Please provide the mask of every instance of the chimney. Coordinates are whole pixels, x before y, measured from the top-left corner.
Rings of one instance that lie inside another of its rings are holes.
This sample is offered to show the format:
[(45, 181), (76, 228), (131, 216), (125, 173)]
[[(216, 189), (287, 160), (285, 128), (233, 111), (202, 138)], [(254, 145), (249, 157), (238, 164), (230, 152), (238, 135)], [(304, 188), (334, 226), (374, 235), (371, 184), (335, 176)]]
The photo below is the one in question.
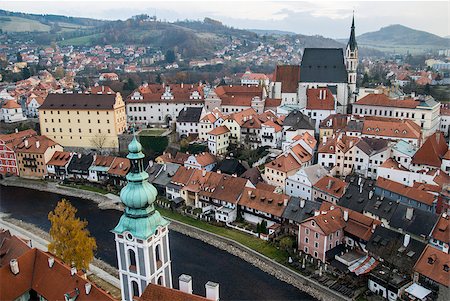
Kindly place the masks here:
[(348, 214), (349, 214), (348, 210), (344, 210), (343, 215), (344, 221), (347, 222), (348, 220)]
[(406, 248), (409, 244), (410, 240), (410, 236), (409, 234), (405, 234), (403, 242), (403, 246)]
[(179, 290), (185, 293), (192, 294), (193, 291), (192, 286), (192, 278), (190, 275), (182, 274), (179, 277)]
[(219, 284), (211, 281), (209, 281), (205, 284), (206, 292), (206, 297), (207, 299), (215, 301), (219, 301)]
[(55, 257), (49, 257), (48, 260), (48, 264), (50, 268), (53, 267), (55, 259), (53, 258)]
[(286, 207), (288, 203), (288, 200), (290, 199), (286, 198), (284, 200), (284, 206)]
[(19, 272), (19, 268), (18, 261), (16, 259), (12, 259), (11, 261), (10, 259), (10, 266), (11, 272), (15, 275), (17, 275)]
[(28, 147), (29, 143), (28, 139), (25, 139), (24, 142), (25, 147)]
[(36, 148), (39, 148), (40, 146), (40, 141), (38, 140), (36, 140)]
[(411, 220), (413, 216), (414, 209), (412, 207), (408, 207), (406, 211), (406, 216), (405, 216), (407, 220)]
[(15, 133), (18, 133), (19, 132), (17, 127), (16, 129), (15, 127)]
[(202, 169), (202, 177), (205, 177), (206, 175), (206, 170), (204, 169)]
[(323, 98), (323, 92), (320, 88), (319, 93), (319, 99), (322, 100)]
[(323, 99), (326, 99), (326, 95), (327, 91), (326, 89), (324, 90), (323, 91)]
[(449, 245), (446, 243), (444, 243), (443, 248), (442, 247), (443, 252), (448, 254), (449, 252)]
[(372, 198), (374, 193), (372, 189), (369, 193), (368, 197), (369, 197), (370, 200)]
[(86, 295), (90, 295), (89, 294), (91, 290), (92, 286), (93, 285), (89, 282), (85, 284), (85, 291)]
[(81, 155), (82, 156), (80, 152), (78, 155), (78, 159), (81, 159)]
[(71, 275), (72, 276), (76, 274), (77, 272), (77, 271), (76, 267), (72, 267), (70, 271)]
[(305, 204), (305, 200), (303, 199), (301, 199), (300, 202), (300, 208), (304, 208)]
[(320, 215), (320, 211), (315, 211), (314, 214), (314, 216), (316, 216)]
[(326, 185), (327, 189), (330, 189), (332, 187), (333, 183), (334, 182), (330, 179), (328, 182), (327, 187)]

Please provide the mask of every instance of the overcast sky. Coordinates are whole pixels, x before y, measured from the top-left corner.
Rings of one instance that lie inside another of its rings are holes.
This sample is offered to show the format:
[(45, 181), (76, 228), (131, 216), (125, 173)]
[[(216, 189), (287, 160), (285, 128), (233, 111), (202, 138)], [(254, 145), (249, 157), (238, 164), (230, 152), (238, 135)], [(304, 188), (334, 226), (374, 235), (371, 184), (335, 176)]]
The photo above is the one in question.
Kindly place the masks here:
[(0, 9), (41, 14), (57, 14), (105, 19), (126, 19), (134, 15), (145, 13), (151, 15), (155, 14), (160, 19), (171, 21), (187, 19), (201, 20), (205, 17), (210, 17), (222, 21), (224, 24), (239, 28), (252, 29), (270, 29), (283, 30), (310, 35), (317, 34), (334, 38), (348, 38), (352, 12), (355, 9), (355, 19), (357, 35), (367, 32), (374, 31), (392, 24), (401, 24), (415, 29), (427, 31), (442, 36), (448, 36), (450, 27), (449, 18), (450, 1), (342, 1), (232, 1), (228, 0), (190, 1), (89, 1), (85, 0), (73, 1), (62, 0), (56, 1), (17, 1), (1, 0)]

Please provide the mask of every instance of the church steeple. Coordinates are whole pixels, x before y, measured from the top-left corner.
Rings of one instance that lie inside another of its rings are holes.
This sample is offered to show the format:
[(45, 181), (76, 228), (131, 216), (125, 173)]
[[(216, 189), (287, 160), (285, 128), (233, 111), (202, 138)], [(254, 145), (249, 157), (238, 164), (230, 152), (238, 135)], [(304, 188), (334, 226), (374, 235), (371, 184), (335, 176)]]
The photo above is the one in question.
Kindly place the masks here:
[(352, 21), (350, 37), (348, 42), (348, 46), (352, 52), (353, 51), (357, 48), (357, 46), (355, 34), (354, 15), (354, 14), (353, 13)]
[(129, 154), (127, 156), (131, 163), (130, 172), (126, 175), (127, 183), (120, 193), (120, 199), (125, 207), (124, 212), (117, 225), (112, 231), (115, 235), (118, 264), (122, 296), (122, 300), (131, 301), (142, 294), (148, 284), (153, 283), (172, 288), (171, 262), (168, 235), (168, 223), (153, 206), (157, 196), (157, 189), (148, 182), (149, 174), (145, 171), (143, 160), (145, 156), (142, 152), (142, 147), (135, 135), (128, 147)]

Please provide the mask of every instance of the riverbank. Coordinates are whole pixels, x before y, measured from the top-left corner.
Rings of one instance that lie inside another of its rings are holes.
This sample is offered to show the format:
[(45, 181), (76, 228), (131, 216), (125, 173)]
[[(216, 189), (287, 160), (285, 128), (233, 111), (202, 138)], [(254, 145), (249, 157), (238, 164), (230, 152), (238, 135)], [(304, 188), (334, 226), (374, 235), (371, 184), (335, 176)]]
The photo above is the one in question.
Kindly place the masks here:
[[(349, 299), (307, 277), (302, 275), (279, 263), (253, 250), (248, 247), (233, 240), (204, 230), (199, 229), (193, 226), (171, 219), (170, 229), (174, 231), (204, 242), (219, 249), (223, 250), (253, 265), (262, 271), (303, 291), (320, 300), (349, 300)], [(122, 208), (109, 199), (105, 199), (105, 195), (98, 195), (95, 193), (90, 193), (73, 188), (59, 187), (56, 191), (52, 189), (52, 183), (47, 183), (42, 181), (24, 180), (7, 180), (6, 186), (13, 186), (39, 190), (92, 200), (98, 204), (101, 209), (104, 203), (107, 207), (120, 210)], [(1, 180), (0, 185), (5, 185), (5, 180)], [(71, 195), (66, 194), (67, 190)]]

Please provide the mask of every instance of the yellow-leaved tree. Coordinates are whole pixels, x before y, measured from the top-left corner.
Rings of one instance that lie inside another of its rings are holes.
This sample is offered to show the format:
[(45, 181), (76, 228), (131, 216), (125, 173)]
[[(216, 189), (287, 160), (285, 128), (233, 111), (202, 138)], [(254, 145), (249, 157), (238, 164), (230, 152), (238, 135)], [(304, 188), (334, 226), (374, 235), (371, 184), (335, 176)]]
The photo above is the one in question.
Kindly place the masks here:
[(48, 218), (51, 223), (50, 235), (52, 240), (48, 246), (49, 252), (53, 254), (64, 262), (77, 268), (87, 270), (94, 257), (94, 253), (97, 248), (96, 242), (94, 238), (90, 236), (90, 232), (86, 229), (87, 221), (83, 221), (75, 216), (77, 209), (71, 205), (69, 201), (62, 199), (53, 211), (49, 213)]

